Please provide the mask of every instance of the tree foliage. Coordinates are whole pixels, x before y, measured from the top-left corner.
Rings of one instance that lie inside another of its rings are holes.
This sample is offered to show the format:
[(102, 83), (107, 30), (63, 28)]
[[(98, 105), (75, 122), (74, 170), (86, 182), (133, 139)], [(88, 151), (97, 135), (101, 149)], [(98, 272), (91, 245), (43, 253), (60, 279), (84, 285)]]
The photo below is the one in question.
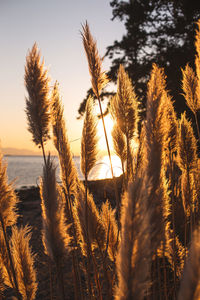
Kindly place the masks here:
[[(178, 114), (187, 109), (182, 95), (181, 84), (181, 79), (182, 75), (181, 70), (188, 62), (193, 68), (193, 63), (195, 55), (194, 39), (197, 20), (200, 18), (200, 1), (176, 0), (129, 0), (127, 1), (113, 0), (109, 2), (113, 11), (113, 16), (112, 20), (118, 19), (124, 23), (126, 31), (121, 40), (115, 40), (112, 45), (108, 46), (105, 55), (111, 59), (112, 63), (108, 75), (111, 80), (116, 82), (119, 65), (123, 64), (131, 79), (137, 93), (145, 108), (146, 98), (146, 86), (153, 63), (163, 67), (167, 76), (167, 87), (175, 101), (175, 106)], [(88, 97), (80, 104), (79, 115), (81, 116), (85, 109), (85, 104)]]
[(113, 9), (113, 20), (118, 19), (124, 23), (126, 29), (126, 33), (120, 41), (115, 40), (113, 45), (107, 47), (107, 51), (106, 55), (113, 61), (109, 73), (109, 77), (115, 81), (118, 70), (120, 64), (123, 64), (132, 80), (138, 95), (145, 105), (146, 89), (146, 83), (149, 77), (150, 72), (153, 62), (164, 68), (168, 79), (167, 86), (176, 102), (175, 104), (178, 112), (182, 112), (185, 108), (183, 104), (183, 98), (181, 95), (181, 70), (188, 62), (192, 65), (195, 55), (194, 37), (196, 28), (195, 24), (200, 16), (200, 1), (179, 0), (175, 1), (171, 0), (155, 0), (151, 1), (145, 0), (133, 0), (125, 1), (113, 0), (109, 3)]

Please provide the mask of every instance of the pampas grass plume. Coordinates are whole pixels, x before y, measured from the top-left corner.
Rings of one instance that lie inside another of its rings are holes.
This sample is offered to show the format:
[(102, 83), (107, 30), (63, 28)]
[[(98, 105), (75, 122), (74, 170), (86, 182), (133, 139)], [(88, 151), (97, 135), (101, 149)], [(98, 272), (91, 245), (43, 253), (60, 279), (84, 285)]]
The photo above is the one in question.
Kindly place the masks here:
[(117, 262), (116, 264), (118, 280), (118, 284), (115, 289), (115, 300), (124, 300), (133, 299), (142, 300), (149, 285), (150, 268), (150, 264), (152, 256), (152, 251), (150, 243), (150, 226), (149, 219), (151, 212), (148, 207), (146, 193), (143, 178), (136, 178), (134, 183), (129, 186), (129, 191), (124, 196), (122, 200), (121, 225), (121, 240), (117, 257)]
[[(10, 287), (15, 288), (12, 276), (12, 271), (9, 258), (8, 255), (5, 241), (2, 230), (0, 232), (0, 259), (1, 277), (2, 279), (4, 284)], [(6, 286), (2, 286), (2, 290), (4, 287)]]
[(78, 180), (77, 170), (76, 169), (72, 158), (72, 154), (70, 148), (70, 144), (66, 133), (66, 129), (65, 122), (63, 114), (63, 108), (62, 106), (58, 88), (58, 83), (56, 82), (52, 93), (51, 102), (51, 113), (52, 119), (51, 119), (53, 130), (54, 144), (58, 152), (61, 170), (61, 176), (63, 185), (68, 196), (74, 195), (76, 192), (76, 184)]
[(111, 260), (114, 261), (115, 261), (116, 254), (118, 250), (118, 246), (120, 238), (119, 236), (118, 238), (118, 227), (115, 215), (116, 210), (111, 208), (110, 203), (109, 205), (108, 199), (106, 202), (102, 204), (101, 210), (101, 214), (100, 216), (102, 221), (105, 228), (105, 231), (108, 235), (106, 239), (108, 242), (108, 254)]
[(111, 103), (111, 113), (113, 116), (113, 118), (117, 120), (118, 125), (123, 133), (130, 139), (132, 139), (134, 135), (138, 134), (137, 133), (138, 113), (138, 100), (133, 87), (130, 79), (128, 75), (125, 71), (123, 66), (121, 65), (120, 65), (118, 73), (117, 88), (117, 92), (116, 96), (113, 97)]
[(186, 100), (186, 102), (188, 106), (195, 115), (200, 108), (200, 103), (199, 94), (200, 90), (198, 88), (198, 80), (192, 68), (187, 64), (184, 70), (182, 70), (183, 75), (182, 84), (182, 88), (184, 92), (184, 96)]
[(70, 244), (70, 238), (67, 232), (67, 226), (65, 225), (64, 206), (63, 194), (61, 188), (57, 185), (56, 180), (56, 175), (55, 173), (56, 169), (54, 165), (49, 156), (47, 161), (47, 165), (43, 168), (43, 176), (40, 187), (41, 203), (43, 222), (43, 242), (46, 254), (54, 261), (61, 258), (65, 254), (67, 253), (69, 242)]
[(187, 171), (185, 170), (193, 171), (196, 169), (197, 165), (197, 143), (195, 138), (194, 135), (191, 122), (186, 118), (185, 113), (181, 115), (181, 118), (179, 127), (178, 146), (178, 164), (182, 171)]
[(84, 121), (82, 133), (81, 146), (81, 170), (86, 179), (87, 178), (90, 171), (94, 166), (97, 160), (97, 144), (98, 140), (97, 133), (97, 121), (94, 116), (93, 107), (93, 98), (89, 97), (87, 101)]
[(96, 248), (100, 246), (102, 250), (105, 248), (106, 242), (106, 235), (105, 231), (104, 226), (100, 217), (99, 212), (94, 202), (92, 194), (87, 193), (87, 205), (88, 225), (87, 227), (85, 215), (86, 208), (85, 193), (85, 189), (84, 184), (80, 182), (77, 190), (77, 194), (75, 199), (74, 212), (74, 217), (76, 221), (76, 225), (79, 236), (81, 249), (84, 256), (88, 252), (86, 251), (87, 245), (86, 247), (87, 241), (87, 228), (88, 230), (88, 236), (92, 249)]
[(7, 167), (5, 163), (4, 163), (2, 159), (2, 155), (0, 153), (0, 219), (2, 220), (5, 227), (14, 225), (16, 222), (18, 216), (16, 210), (16, 206), (18, 202), (18, 199), (11, 184), (8, 184), (7, 171)]
[(112, 135), (113, 142), (115, 154), (120, 158), (123, 167), (125, 162), (127, 153), (126, 152), (126, 143), (125, 136), (117, 124), (115, 123), (114, 125), (111, 133)]
[(26, 227), (18, 229), (17, 227), (13, 227), (12, 232), (12, 236), (10, 241), (11, 245), (11, 248), (14, 260), (19, 286), (19, 290), (22, 295), (24, 300), (31, 300), (35, 299), (37, 289), (36, 272), (34, 265), (34, 261), (35, 255), (33, 254), (29, 245), (31, 237), (30, 231), (30, 227), (26, 226)]
[(82, 32), (81, 32), (84, 48), (87, 56), (90, 75), (91, 75), (91, 80), (93, 91), (97, 98), (99, 98), (101, 90), (103, 89), (108, 82), (108, 79), (105, 73), (106, 72), (102, 72), (102, 61), (99, 55), (97, 48), (96, 43), (91, 34), (89, 26), (87, 22), (86, 20), (86, 22), (82, 27)]
[(43, 147), (44, 142), (46, 142), (49, 138), (49, 124), (50, 120), (49, 109), (49, 100), (48, 96), (49, 90), (49, 79), (47, 75), (47, 71), (44, 68), (44, 62), (40, 63), (40, 54), (37, 47), (37, 44), (35, 43), (32, 48), (29, 52), (26, 59), (25, 74), (25, 85), (28, 93), (28, 97), (26, 99), (26, 111), (28, 123), (28, 129), (32, 135), (33, 142), (37, 145)]

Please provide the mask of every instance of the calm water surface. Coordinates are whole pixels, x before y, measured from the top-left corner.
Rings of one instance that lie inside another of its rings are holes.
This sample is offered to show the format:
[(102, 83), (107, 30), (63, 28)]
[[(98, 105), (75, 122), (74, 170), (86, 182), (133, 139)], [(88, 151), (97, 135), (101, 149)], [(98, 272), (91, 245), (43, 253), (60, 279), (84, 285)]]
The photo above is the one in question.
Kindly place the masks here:
[[(14, 180), (14, 184), (15, 188), (19, 188), (23, 186), (35, 186), (39, 185), (43, 167), (44, 163), (42, 156), (4, 156), (3, 160), (7, 162), (8, 167), (7, 168), (8, 181), (11, 182)], [(108, 158), (106, 156), (98, 160), (95, 167), (91, 170), (90, 174), (89, 179), (92, 180), (107, 178), (111, 178), (110, 166)], [(118, 161), (114, 155), (112, 158), (114, 168), (115, 176), (119, 176), (122, 172), (121, 170), (119, 158)], [(78, 172), (78, 175), (81, 181), (84, 179), (81, 172), (80, 167), (80, 157), (76, 155), (73, 159)], [(60, 172), (59, 161), (56, 155), (53, 159), (57, 168), (56, 170), (57, 180), (60, 181), (60, 175), (59, 177)]]
[[(8, 166), (7, 169), (7, 173), (9, 182), (13, 181), (14, 179), (14, 186), (17, 188), (24, 186), (30, 186), (34, 185), (35, 186), (39, 185), (40, 179), (42, 172), (44, 163), (43, 158), (42, 156), (4, 156), (4, 161), (6, 161)], [(57, 180), (60, 181), (60, 175), (59, 177), (60, 172), (59, 163), (58, 157), (54, 156), (53, 159), (57, 168), (56, 170)], [(74, 161), (78, 171), (79, 177), (81, 179), (83, 179), (82, 175), (80, 171), (80, 158), (78, 157), (74, 157)]]

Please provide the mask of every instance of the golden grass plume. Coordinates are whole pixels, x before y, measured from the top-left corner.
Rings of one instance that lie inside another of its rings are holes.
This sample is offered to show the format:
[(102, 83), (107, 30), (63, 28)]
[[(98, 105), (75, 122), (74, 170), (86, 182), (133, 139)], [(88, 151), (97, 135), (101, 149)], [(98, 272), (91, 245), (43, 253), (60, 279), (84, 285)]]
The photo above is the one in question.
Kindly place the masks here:
[(191, 171), (195, 170), (197, 166), (197, 143), (194, 135), (192, 126), (191, 122), (187, 119), (185, 113), (181, 115), (181, 118), (179, 126), (178, 145), (178, 164), (182, 171), (186, 171), (187, 169)]
[(68, 196), (74, 195), (76, 192), (76, 183), (78, 179), (77, 171), (72, 158), (72, 152), (71, 154), (70, 144), (66, 133), (66, 129), (65, 122), (63, 114), (63, 108), (62, 106), (58, 88), (58, 83), (56, 82), (52, 93), (51, 102), (51, 111), (53, 132), (53, 136), (54, 144), (58, 152), (61, 170), (61, 176), (63, 185)]
[(112, 130), (112, 136), (114, 148), (115, 154), (120, 158), (122, 165), (123, 170), (125, 168), (123, 167), (126, 159), (127, 154), (126, 151), (126, 143), (125, 136), (117, 124), (115, 123)]
[(187, 64), (184, 70), (182, 70), (183, 75), (182, 84), (182, 88), (184, 92), (184, 96), (186, 100), (186, 102), (188, 106), (195, 115), (196, 113), (200, 108), (199, 92), (200, 92), (198, 84), (198, 80), (192, 68)]
[(68, 248), (70, 241), (70, 237), (67, 232), (67, 227), (65, 223), (64, 206), (64, 196), (62, 192), (61, 188), (56, 182), (56, 168), (51, 160), (49, 155), (47, 163), (43, 170), (43, 175), (40, 187), (41, 204), (43, 221), (43, 243), (46, 254), (54, 261), (61, 258), (68, 252)]
[(101, 212), (100, 216), (104, 226), (105, 230), (106, 234), (107, 232), (107, 236), (106, 238), (108, 246), (107, 245), (108, 250), (108, 254), (111, 260), (114, 261), (118, 250), (118, 246), (120, 239), (120, 238), (118, 235), (118, 227), (115, 215), (116, 211), (116, 209), (112, 209), (110, 204), (107, 199), (107, 201), (101, 205)]
[(116, 95), (112, 98), (111, 105), (111, 113), (113, 116), (113, 118), (117, 120), (118, 125), (123, 133), (130, 139), (132, 139), (134, 135), (137, 136), (138, 113), (138, 100), (133, 87), (130, 79), (123, 66), (121, 65), (120, 65), (118, 73), (117, 87), (117, 91)]
[(37, 44), (35, 43), (32, 48), (29, 52), (26, 59), (25, 74), (25, 85), (28, 93), (28, 97), (26, 97), (26, 111), (28, 123), (28, 129), (32, 135), (33, 142), (37, 145), (43, 147), (43, 143), (49, 139), (49, 126), (50, 122), (49, 105), (49, 79), (47, 75), (47, 72), (44, 68), (44, 60), (41, 64), (40, 59), (40, 54), (37, 47)]
[(7, 169), (6, 163), (2, 161), (2, 156), (0, 153), (0, 219), (3, 223), (5, 227), (14, 225), (16, 222), (18, 216), (16, 208), (18, 201), (19, 201), (14, 191), (12, 184), (8, 184)]
[(97, 120), (94, 115), (93, 106), (93, 98), (89, 97), (87, 101), (84, 121), (82, 133), (81, 146), (81, 169), (82, 173), (85, 177), (86, 178), (88, 177), (89, 173), (94, 166), (97, 160), (97, 152), (98, 154), (97, 147), (98, 140), (97, 131)]
[(99, 98), (101, 90), (103, 89), (108, 82), (108, 79), (106, 75), (102, 70), (102, 61), (99, 55), (97, 48), (96, 43), (91, 34), (89, 26), (87, 22), (86, 20), (86, 22), (82, 27), (82, 32), (81, 32), (84, 48), (87, 56), (90, 75), (91, 75), (91, 80), (93, 91), (97, 98)]
[(134, 183), (129, 186), (129, 191), (124, 196), (122, 200), (121, 225), (121, 240), (117, 257), (116, 269), (117, 267), (118, 284), (115, 290), (115, 300), (136, 299), (143, 299), (150, 282), (150, 266), (152, 255), (152, 251), (150, 241), (150, 220), (151, 208), (147, 204), (146, 185), (142, 178), (137, 177)]
[(85, 189), (83, 183), (80, 183), (77, 190), (77, 194), (75, 199), (74, 212), (74, 218), (76, 221), (76, 225), (79, 236), (81, 249), (83, 254), (86, 255), (87, 251), (86, 252), (87, 245), (86, 247), (87, 241), (87, 228), (88, 230), (88, 237), (91, 244), (92, 249), (99, 247), (104, 250), (106, 243), (106, 235), (105, 231), (104, 226), (100, 217), (99, 212), (94, 202), (92, 194), (87, 193), (87, 205), (88, 225), (87, 227), (85, 215), (86, 213)]
[(10, 242), (17, 276), (19, 286), (19, 290), (22, 295), (24, 300), (31, 300), (35, 299), (37, 290), (37, 286), (36, 271), (34, 267), (34, 260), (35, 256), (30, 248), (30, 244), (31, 234), (30, 232), (31, 228), (27, 226), (23, 228), (18, 229), (15, 225), (12, 230), (12, 234)]

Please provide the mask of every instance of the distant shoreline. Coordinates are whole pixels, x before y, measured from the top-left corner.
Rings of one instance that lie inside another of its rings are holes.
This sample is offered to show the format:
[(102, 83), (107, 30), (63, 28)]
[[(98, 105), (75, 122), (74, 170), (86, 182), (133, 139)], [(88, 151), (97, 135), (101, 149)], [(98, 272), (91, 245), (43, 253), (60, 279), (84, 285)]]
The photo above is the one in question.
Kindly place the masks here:
[[(18, 154), (3, 154), (3, 157), (43, 157), (42, 155), (38, 154), (31, 154), (29, 155), (30, 154), (25, 155), (27, 154), (20, 154), (22, 155)], [(52, 154), (51, 157), (58, 157), (58, 155), (54, 154)], [(73, 158), (76, 157), (74, 158), (78, 158), (81, 156), (77, 155), (74, 155)]]

